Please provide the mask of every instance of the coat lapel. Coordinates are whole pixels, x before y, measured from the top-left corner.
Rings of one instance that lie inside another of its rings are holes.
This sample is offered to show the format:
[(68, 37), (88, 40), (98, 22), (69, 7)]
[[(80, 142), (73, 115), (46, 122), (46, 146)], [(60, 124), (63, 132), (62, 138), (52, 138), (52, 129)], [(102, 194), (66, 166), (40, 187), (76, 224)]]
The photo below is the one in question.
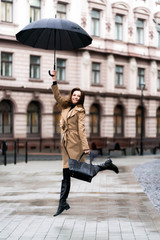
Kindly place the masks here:
[(71, 108), (67, 108), (63, 110), (62, 113), (62, 117), (65, 121), (68, 117), (69, 109)]
[(68, 121), (66, 120), (74, 116), (77, 112), (78, 110), (79, 112), (82, 108), (83, 107), (75, 106), (71, 111), (70, 108), (67, 108), (62, 111), (62, 117), (64, 121)]
[(77, 112), (78, 110), (79, 112), (82, 108), (78, 106), (76, 106), (70, 111), (68, 111), (67, 118), (70, 118), (74, 116)]

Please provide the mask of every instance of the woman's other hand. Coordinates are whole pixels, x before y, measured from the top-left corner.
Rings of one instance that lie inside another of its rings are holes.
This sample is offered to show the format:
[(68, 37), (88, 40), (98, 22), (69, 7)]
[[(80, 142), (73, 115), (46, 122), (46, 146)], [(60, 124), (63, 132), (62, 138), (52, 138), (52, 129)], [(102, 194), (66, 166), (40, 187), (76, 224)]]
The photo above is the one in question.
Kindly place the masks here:
[(52, 76), (53, 81), (57, 81), (57, 71), (55, 70), (53, 70), (52, 75), (53, 73), (53, 78)]
[(90, 154), (90, 148), (89, 150), (85, 150), (84, 153), (86, 154)]

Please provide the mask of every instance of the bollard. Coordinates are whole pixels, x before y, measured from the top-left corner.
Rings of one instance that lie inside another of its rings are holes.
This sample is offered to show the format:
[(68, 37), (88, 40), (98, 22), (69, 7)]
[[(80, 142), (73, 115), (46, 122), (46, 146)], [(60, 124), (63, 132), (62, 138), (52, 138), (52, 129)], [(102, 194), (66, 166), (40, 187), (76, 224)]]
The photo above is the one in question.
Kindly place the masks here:
[(40, 137), (40, 148), (39, 150), (41, 153), (42, 149), (42, 139)]
[(26, 140), (25, 145), (25, 163), (29, 162), (28, 161), (28, 142)]
[(14, 164), (16, 164), (17, 151), (16, 153), (17, 150), (16, 147), (17, 149), (16, 139), (14, 142)]
[(19, 139), (17, 139), (17, 153), (19, 153)]
[(3, 141), (2, 144), (2, 154), (4, 157), (4, 164), (6, 167), (7, 163), (7, 155), (6, 154), (7, 150), (7, 146), (6, 141)]

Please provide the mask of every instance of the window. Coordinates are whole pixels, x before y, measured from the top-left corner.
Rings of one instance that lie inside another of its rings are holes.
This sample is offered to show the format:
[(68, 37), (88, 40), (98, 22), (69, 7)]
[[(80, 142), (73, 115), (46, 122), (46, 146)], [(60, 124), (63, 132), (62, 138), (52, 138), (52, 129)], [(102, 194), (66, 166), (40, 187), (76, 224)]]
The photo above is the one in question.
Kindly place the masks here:
[(160, 90), (160, 70), (158, 70), (158, 74), (156, 75), (158, 75), (157, 82), (157, 90)]
[(41, 0), (30, 0), (30, 22), (36, 21), (40, 19), (40, 14)]
[(142, 68), (138, 68), (138, 87), (140, 88), (141, 87), (141, 83), (146, 82), (144, 81), (145, 79), (144, 80), (145, 74), (145, 70)]
[(38, 56), (30, 56), (30, 78), (39, 79), (40, 79), (40, 57)]
[(66, 12), (67, 5), (63, 3), (57, 3), (57, 18), (66, 19), (66, 14), (67, 10)]
[(116, 106), (114, 112), (114, 135), (117, 136), (123, 136), (123, 110), (122, 106)]
[(118, 40), (122, 40), (123, 38), (123, 16), (117, 14), (115, 18), (115, 39)]
[(100, 64), (98, 63), (92, 63), (92, 84), (100, 84)]
[(157, 117), (156, 115), (157, 121), (157, 136), (160, 136), (160, 106), (157, 110)]
[(13, 10), (13, 1), (11, 0), (1, 0), (1, 21), (4, 22), (12, 22), (13, 20), (12, 14)]
[(4, 100), (0, 102), (0, 134), (11, 134), (12, 132), (12, 107), (10, 102)]
[(116, 86), (122, 86), (123, 84), (123, 66), (118, 66), (117, 64), (116, 69)]
[(1, 55), (1, 76), (8, 77), (12, 77), (12, 55), (13, 54), (9, 53), (2, 52)]
[(66, 60), (62, 59), (57, 59), (57, 81), (65, 81), (66, 79)]
[(160, 31), (159, 27), (157, 31), (158, 37), (158, 46), (160, 49)]
[(34, 101), (30, 103), (28, 107), (27, 114), (27, 134), (39, 134), (40, 132), (40, 106), (38, 102), (34, 102)]
[(57, 105), (57, 103), (54, 108), (53, 116), (54, 122), (54, 135), (60, 135), (60, 124), (61, 114), (60, 110)]
[[(136, 135), (138, 138), (141, 134), (142, 119), (144, 119), (143, 115), (141, 114), (144, 114), (144, 108), (140, 107), (138, 107), (136, 111)], [(143, 136), (144, 134), (144, 128), (143, 130)], [(143, 125), (144, 127), (144, 122)]]
[(100, 36), (100, 11), (96, 10), (93, 9), (92, 12), (92, 30), (91, 31), (93, 36)]
[(100, 115), (99, 106), (97, 104), (93, 104), (90, 109), (90, 114), (89, 118), (90, 122), (89, 120), (90, 124), (90, 134), (93, 135), (99, 135), (100, 119)]
[(138, 19), (137, 22), (137, 43), (140, 44), (144, 44), (144, 20), (140, 19)]

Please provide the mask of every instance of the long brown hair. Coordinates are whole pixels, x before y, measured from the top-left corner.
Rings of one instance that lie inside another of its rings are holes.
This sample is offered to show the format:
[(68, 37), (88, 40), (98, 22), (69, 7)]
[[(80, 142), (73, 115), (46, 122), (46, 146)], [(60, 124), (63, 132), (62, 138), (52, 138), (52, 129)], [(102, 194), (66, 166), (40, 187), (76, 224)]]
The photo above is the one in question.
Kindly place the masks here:
[(72, 96), (75, 91), (80, 91), (81, 93), (80, 99), (79, 100), (76, 105), (81, 105), (83, 107), (85, 96), (84, 92), (79, 88), (73, 88), (70, 93), (68, 97), (62, 102), (62, 107), (63, 109), (74, 106), (74, 104), (72, 102)]

